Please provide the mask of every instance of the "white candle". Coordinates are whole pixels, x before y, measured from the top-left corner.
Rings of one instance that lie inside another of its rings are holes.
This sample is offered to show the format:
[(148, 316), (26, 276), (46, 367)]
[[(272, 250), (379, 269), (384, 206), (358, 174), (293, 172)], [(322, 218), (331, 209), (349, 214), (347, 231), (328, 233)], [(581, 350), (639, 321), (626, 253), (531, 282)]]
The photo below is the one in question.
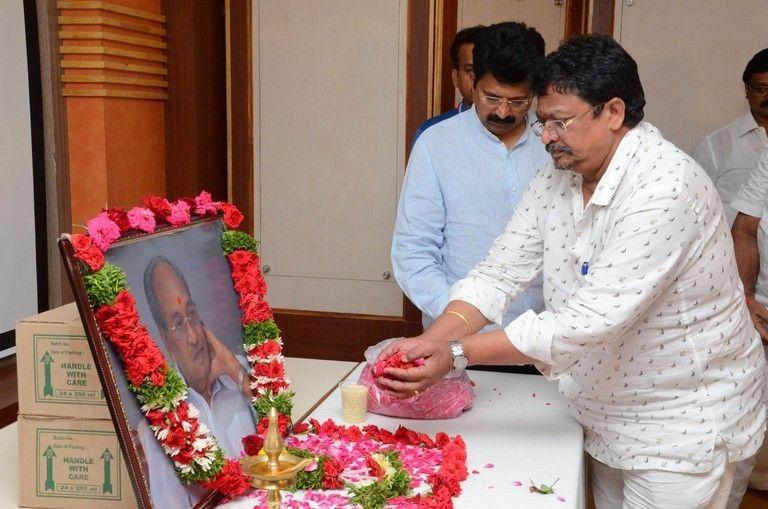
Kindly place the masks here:
[(367, 412), (368, 387), (359, 384), (353, 381), (348, 380), (340, 383), (342, 402), (342, 417), (345, 422), (352, 424), (364, 422), (366, 420)]

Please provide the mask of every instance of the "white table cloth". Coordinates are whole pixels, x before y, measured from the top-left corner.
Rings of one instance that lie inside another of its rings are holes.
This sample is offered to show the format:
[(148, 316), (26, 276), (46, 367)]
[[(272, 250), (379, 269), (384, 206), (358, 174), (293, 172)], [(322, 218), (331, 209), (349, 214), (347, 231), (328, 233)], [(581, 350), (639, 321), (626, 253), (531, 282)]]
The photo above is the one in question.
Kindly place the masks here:
[[(461, 434), (467, 445), (469, 478), (462, 483), (463, 492), (455, 501), (456, 509), (521, 508), (585, 508), (583, 434), (581, 427), (570, 415), (560, 397), (555, 384), (550, 383), (540, 376), (470, 371), (470, 377), (475, 383), (476, 400), (473, 408), (456, 419), (427, 421), (391, 418), (368, 413), (368, 422), (394, 431), (400, 425), (431, 434), (442, 431), (452, 435)], [(330, 418), (338, 423), (342, 422), (340, 391), (336, 390), (312, 412), (311, 416), (321, 421)], [(554, 495), (542, 495), (529, 492), (529, 477), (537, 483), (550, 484), (559, 478)], [(229, 509), (253, 509), (253, 499), (244, 497), (223, 506)], [(349, 377), (356, 380), (362, 368), (360, 365)], [(523, 486), (515, 486), (515, 481), (521, 482)]]

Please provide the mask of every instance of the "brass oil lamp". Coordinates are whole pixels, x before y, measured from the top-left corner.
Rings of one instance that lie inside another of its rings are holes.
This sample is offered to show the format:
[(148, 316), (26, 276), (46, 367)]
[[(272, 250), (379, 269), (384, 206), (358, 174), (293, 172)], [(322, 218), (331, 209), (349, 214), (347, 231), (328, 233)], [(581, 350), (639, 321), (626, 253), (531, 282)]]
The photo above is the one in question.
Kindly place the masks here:
[(287, 489), (295, 483), (297, 474), (314, 460), (310, 458), (299, 458), (284, 451), (284, 441), (279, 432), (277, 411), (273, 406), (268, 413), (269, 425), (267, 435), (263, 447), (264, 455), (241, 457), (240, 462), (244, 471), (250, 478), (250, 483), (254, 488), (267, 490), (267, 503), (268, 509), (279, 509), (282, 501), (281, 490)]

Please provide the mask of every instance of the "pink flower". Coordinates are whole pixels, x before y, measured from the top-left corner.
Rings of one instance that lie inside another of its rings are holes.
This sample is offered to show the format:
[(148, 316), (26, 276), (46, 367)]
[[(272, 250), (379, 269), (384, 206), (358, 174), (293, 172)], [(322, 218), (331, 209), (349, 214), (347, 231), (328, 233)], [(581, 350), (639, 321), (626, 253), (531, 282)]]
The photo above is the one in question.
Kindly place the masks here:
[(215, 214), (218, 210), (217, 203), (213, 202), (211, 195), (209, 192), (203, 190), (198, 196), (194, 198), (195, 205), (194, 212), (197, 215), (202, 216), (210, 214)]
[(120, 238), (120, 229), (118, 225), (109, 218), (106, 212), (102, 212), (85, 224), (89, 235), (97, 247), (105, 252), (113, 242)]
[(127, 214), (131, 228), (149, 233), (153, 233), (156, 227), (156, 222), (154, 214), (150, 209), (142, 207), (133, 207)]
[(561, 496), (556, 496), (557, 500), (561, 502), (565, 502), (566, 500), (565, 498)]
[(494, 464), (492, 463), (486, 463), (488, 464), (484, 465), (485, 466), (483, 467), (487, 469), (494, 468)]
[(522, 482), (518, 480), (514, 480), (512, 484), (513, 486), (518, 487), (522, 486)]
[(190, 206), (184, 200), (178, 200), (171, 205), (171, 212), (167, 220), (173, 226), (178, 226), (185, 225), (190, 223)]

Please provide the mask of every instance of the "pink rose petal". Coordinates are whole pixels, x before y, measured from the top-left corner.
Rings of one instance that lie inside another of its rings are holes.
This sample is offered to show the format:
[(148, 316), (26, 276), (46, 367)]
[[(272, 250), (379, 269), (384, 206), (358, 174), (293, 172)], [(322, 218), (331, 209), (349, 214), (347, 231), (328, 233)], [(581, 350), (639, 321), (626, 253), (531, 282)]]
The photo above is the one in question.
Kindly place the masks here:
[(565, 498), (561, 496), (556, 496), (557, 500), (561, 502), (565, 502), (566, 500)]
[(492, 463), (486, 463), (488, 464), (484, 465), (484, 468), (491, 469), (489, 468), (494, 468), (494, 464)]
[(522, 486), (522, 485), (521, 481), (518, 480), (514, 480), (516, 481), (513, 481), (512, 485), (516, 487)]
[(473, 474), (479, 474), (479, 471), (474, 469), (470, 472)]

